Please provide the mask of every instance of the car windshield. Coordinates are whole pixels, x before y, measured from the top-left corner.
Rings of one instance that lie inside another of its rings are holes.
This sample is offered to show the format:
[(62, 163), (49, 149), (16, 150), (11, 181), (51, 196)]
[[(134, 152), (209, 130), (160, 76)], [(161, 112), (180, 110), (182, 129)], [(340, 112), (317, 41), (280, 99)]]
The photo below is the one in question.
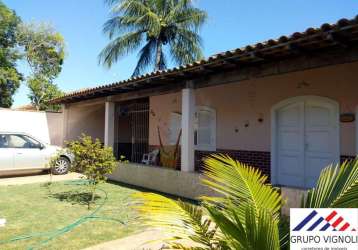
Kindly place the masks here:
[(23, 136), (22, 136), (29, 144), (30, 145), (32, 146), (30, 147), (36, 147), (36, 148), (41, 146), (41, 143), (33, 138), (25, 135)]
[(37, 145), (42, 144), (40, 142), (31, 137), (27, 136), (23, 136), (25, 140), (26, 140), (31, 143), (35, 145)]

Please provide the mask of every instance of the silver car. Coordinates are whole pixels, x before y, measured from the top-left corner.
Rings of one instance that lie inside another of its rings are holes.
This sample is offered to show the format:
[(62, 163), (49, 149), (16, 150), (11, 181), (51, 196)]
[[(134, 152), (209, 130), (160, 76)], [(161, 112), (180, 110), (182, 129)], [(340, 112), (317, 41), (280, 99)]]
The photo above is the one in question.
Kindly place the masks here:
[[(51, 169), (53, 174), (66, 174), (68, 171), (73, 160), (73, 156), (69, 153), (65, 151), (60, 147), (51, 145), (44, 143), (30, 135), (24, 133), (0, 132), (0, 175), (21, 171), (40, 170)], [(50, 161), (56, 154), (60, 156), (54, 165), (55, 166), (49, 166)]]

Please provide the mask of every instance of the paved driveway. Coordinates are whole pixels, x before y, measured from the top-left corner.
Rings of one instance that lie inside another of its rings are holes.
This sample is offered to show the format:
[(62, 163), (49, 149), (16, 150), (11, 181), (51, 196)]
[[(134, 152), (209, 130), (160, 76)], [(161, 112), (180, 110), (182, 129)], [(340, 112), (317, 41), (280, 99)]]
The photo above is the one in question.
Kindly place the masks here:
[[(37, 175), (20, 177), (2, 178), (0, 176), (0, 186), (3, 185), (20, 185), (24, 184), (41, 183), (48, 182), (51, 180), (51, 176), (48, 174), (41, 174)], [(82, 175), (77, 173), (69, 173), (65, 175), (52, 175), (52, 181), (60, 181), (73, 180), (80, 179)]]

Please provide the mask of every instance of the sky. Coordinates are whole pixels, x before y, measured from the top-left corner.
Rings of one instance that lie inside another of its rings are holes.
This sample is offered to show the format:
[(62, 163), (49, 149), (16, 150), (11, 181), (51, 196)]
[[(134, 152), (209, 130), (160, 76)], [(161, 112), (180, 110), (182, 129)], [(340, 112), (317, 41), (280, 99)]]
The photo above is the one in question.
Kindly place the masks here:
[[(352, 0), (223, 0), (193, 0), (196, 6), (206, 11), (209, 17), (207, 22), (200, 32), (204, 43), (203, 50), (205, 57), (224, 51), (244, 46), (299, 31), (303, 31), (310, 27), (318, 27), (324, 22), (332, 23), (341, 18), (352, 18), (358, 14), (358, 0)], [(124, 58), (114, 65), (110, 69), (98, 64), (98, 55), (110, 40), (102, 33), (102, 25), (109, 17), (109, 7), (101, 0), (64, 0), (60, 1), (46, 0), (2, 0), (8, 7), (15, 10), (24, 22), (48, 22), (64, 36), (66, 44), (66, 56), (62, 71), (55, 82), (64, 92), (106, 84), (122, 80), (130, 77), (136, 64), (137, 54), (135, 53)], [(28, 90), (24, 82), (14, 97), (14, 107), (29, 103)], [(19, 63), (18, 69), (26, 75), (28, 71), (25, 63)]]

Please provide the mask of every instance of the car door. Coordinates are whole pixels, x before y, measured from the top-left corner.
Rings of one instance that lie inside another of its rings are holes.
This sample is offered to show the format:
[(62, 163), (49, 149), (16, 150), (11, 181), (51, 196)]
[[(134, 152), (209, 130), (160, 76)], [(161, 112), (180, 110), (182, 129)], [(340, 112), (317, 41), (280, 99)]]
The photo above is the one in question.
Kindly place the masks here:
[(45, 160), (45, 156), (39, 143), (37, 144), (30, 140), (27, 136), (18, 134), (12, 134), (8, 136), (9, 147), (13, 149), (14, 153), (14, 169), (33, 169), (44, 168), (46, 164)]
[(4, 134), (0, 134), (0, 171), (3, 170), (12, 170), (14, 167), (14, 154), (13, 149), (9, 148), (8, 145), (7, 136)]

